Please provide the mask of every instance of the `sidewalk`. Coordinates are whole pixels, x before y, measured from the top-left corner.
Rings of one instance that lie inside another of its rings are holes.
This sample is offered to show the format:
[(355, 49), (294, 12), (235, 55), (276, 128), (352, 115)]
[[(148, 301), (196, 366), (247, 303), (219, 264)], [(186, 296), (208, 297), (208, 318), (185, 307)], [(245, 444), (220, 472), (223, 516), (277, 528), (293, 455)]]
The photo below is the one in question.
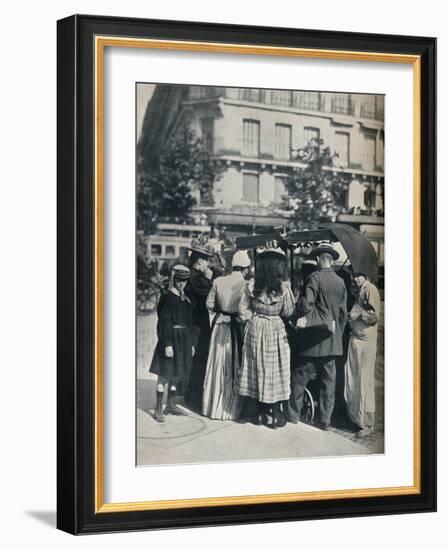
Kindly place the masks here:
[(327, 432), (302, 423), (296, 424), (287, 424), (284, 428), (273, 430), (265, 426), (257, 426), (250, 423), (211, 420), (194, 413), (181, 406), (188, 415), (184, 417), (166, 416), (164, 424), (154, 421), (153, 414), (156, 379), (149, 375), (147, 379), (138, 379), (137, 412), (137, 465), (213, 462), (270, 459), (290, 459), (294, 458), (370, 454), (368, 449), (331, 431)]
[(376, 423), (377, 429), (375, 434), (364, 440), (357, 439), (354, 433), (340, 426), (332, 427), (330, 431), (324, 432), (312, 426), (300, 423), (296, 425), (288, 424), (282, 429), (272, 430), (264, 426), (256, 426), (249, 423), (243, 424), (236, 422), (211, 420), (186, 409), (188, 417), (178, 417), (168, 416), (163, 424), (157, 423), (152, 416), (155, 405), (155, 392), (156, 377), (147, 371), (156, 343), (156, 313), (150, 315), (137, 317), (137, 465), (188, 463), (245, 460), (277, 459), (330, 456), (375, 454), (384, 452), (384, 405), (383, 400), (384, 390), (383, 379), (384, 359), (382, 337), (383, 327), (381, 322), (379, 327), (380, 333), (376, 373), (376, 394), (377, 406)]

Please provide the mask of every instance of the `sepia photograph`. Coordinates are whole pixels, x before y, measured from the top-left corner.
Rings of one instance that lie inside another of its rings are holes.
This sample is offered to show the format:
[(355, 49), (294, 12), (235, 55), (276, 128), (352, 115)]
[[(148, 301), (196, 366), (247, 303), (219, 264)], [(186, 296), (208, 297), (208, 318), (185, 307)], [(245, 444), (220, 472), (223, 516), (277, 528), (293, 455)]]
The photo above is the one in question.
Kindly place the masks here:
[(384, 95), (302, 90), (245, 88), (138, 82), (135, 89), (136, 109), (136, 465), (145, 466), (372, 455), (385, 453), (384, 372), (390, 365), (384, 365), (384, 185)]

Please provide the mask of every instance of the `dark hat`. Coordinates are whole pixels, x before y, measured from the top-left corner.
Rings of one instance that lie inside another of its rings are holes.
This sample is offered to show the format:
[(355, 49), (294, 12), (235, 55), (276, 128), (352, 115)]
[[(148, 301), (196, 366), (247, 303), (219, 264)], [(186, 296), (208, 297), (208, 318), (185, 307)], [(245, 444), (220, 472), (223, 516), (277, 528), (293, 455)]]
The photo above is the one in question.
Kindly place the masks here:
[(331, 243), (321, 243), (307, 255), (309, 259), (314, 259), (322, 254), (326, 253), (331, 255), (333, 258), (333, 260), (337, 260), (339, 257), (339, 253), (336, 251)]
[(189, 249), (190, 251), (200, 255), (207, 258), (213, 257), (214, 253), (211, 247), (208, 243), (208, 237), (202, 234), (196, 239), (192, 239)]
[(186, 266), (180, 264), (176, 265), (172, 268), (172, 272), (175, 279), (185, 280), (189, 279), (190, 275), (190, 271)]
[(317, 266), (317, 262), (315, 259), (306, 257), (302, 262), (301, 266), (312, 266), (316, 267)]

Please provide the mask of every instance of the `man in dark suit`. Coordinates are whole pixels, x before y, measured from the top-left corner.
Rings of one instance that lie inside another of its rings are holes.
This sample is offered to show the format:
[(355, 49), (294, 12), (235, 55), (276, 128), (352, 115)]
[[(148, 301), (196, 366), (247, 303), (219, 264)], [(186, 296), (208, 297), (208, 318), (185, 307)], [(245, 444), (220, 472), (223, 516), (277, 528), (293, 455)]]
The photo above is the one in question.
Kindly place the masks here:
[[(305, 328), (307, 323), (321, 325), (314, 330), (312, 325), (307, 330), (299, 331), (297, 344), (296, 363), (292, 365), (291, 388), (291, 397), (287, 407), (287, 414), (289, 421), (295, 423), (299, 421), (305, 387), (311, 379), (317, 378), (319, 389), (319, 399), (320, 427), (324, 430), (330, 429), (330, 423), (335, 401), (336, 375), (335, 358), (343, 354), (343, 334), (347, 318), (347, 292), (344, 282), (333, 270), (333, 262), (340, 256), (331, 244), (321, 244), (310, 253), (309, 258), (317, 258), (318, 270), (310, 275), (305, 283), (304, 291), (298, 301), (297, 306), (298, 319), (297, 326)], [(315, 319), (310, 323), (311, 318)]]

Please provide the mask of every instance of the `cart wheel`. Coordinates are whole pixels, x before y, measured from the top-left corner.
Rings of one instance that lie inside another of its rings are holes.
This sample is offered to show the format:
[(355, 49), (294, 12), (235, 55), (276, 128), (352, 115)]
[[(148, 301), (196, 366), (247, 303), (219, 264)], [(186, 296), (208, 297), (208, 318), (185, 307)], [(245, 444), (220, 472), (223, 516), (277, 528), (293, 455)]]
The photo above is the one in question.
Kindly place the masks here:
[(140, 315), (146, 315), (152, 312), (156, 307), (158, 303), (160, 296), (160, 292), (157, 287), (151, 285), (143, 287), (140, 287), (137, 292), (137, 313)]
[(314, 418), (315, 412), (315, 405), (313, 397), (310, 391), (306, 387), (304, 392), (302, 412), (301, 413), (301, 417), (305, 423), (312, 423)]
[(147, 314), (155, 310), (159, 301), (160, 297), (160, 292), (158, 288), (152, 285), (150, 285), (147, 292), (146, 305)]

